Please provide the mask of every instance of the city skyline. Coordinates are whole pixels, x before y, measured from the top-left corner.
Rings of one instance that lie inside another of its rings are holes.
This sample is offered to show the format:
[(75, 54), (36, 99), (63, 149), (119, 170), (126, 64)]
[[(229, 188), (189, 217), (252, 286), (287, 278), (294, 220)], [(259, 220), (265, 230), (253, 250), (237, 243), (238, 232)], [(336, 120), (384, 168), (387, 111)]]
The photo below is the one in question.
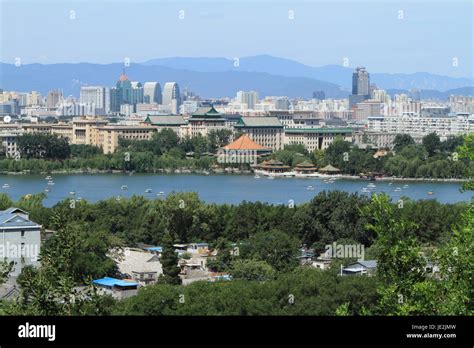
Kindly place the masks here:
[(87, 62), (104, 64), (124, 61), (127, 57), (132, 62), (140, 63), (161, 57), (223, 57), (230, 59), (267, 54), (297, 61), (312, 67), (330, 65), (365, 66), (373, 72), (402, 73), (427, 72), (448, 76), (472, 78), (472, 5), (469, 1), (446, 2), (442, 1), (392, 2), (383, 6), (371, 1), (358, 1), (329, 3), (325, 1), (305, 2), (278, 2), (269, 6), (265, 0), (256, 3), (215, 1), (194, 3), (184, 2), (172, 3), (164, 1), (153, 3), (142, 1), (129, 12), (127, 2), (37, 2), (20, 1), (15, 3), (3, 0), (0, 4), (3, 13), (11, 13), (9, 17), (2, 15), (2, 45), (0, 61), (13, 64), (18, 57), (23, 64), (36, 63), (46, 64)]

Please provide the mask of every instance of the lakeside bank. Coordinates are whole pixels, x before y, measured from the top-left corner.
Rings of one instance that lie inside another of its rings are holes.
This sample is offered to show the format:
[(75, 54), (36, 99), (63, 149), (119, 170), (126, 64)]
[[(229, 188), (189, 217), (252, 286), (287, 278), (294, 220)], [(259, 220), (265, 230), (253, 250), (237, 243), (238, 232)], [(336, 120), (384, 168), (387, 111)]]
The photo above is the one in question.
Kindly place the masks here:
[[(37, 175), (52, 175), (85, 174), (124, 174), (128, 175), (141, 174), (151, 174), (196, 175), (210, 175), (214, 174), (219, 175), (254, 175), (255, 171), (250, 170), (228, 169), (217, 170), (213, 169), (208, 170), (196, 169), (183, 168), (179, 169), (158, 169), (149, 173), (141, 173), (119, 170), (79, 169), (63, 170), (41, 171), (34, 171), (28, 170), (16, 172), (0, 171), (0, 175), (16, 175), (20, 176)], [(316, 173), (314, 174), (297, 174), (291, 173), (259, 173), (264, 176), (271, 176), (277, 178), (287, 178), (306, 179), (317, 178), (328, 179), (332, 178), (339, 179), (370, 181), (371, 179), (354, 175), (340, 174), (329, 175)], [(467, 178), (418, 178), (392, 177), (375, 177), (372, 181), (402, 181), (425, 182), (444, 182), (463, 183), (470, 180)]]

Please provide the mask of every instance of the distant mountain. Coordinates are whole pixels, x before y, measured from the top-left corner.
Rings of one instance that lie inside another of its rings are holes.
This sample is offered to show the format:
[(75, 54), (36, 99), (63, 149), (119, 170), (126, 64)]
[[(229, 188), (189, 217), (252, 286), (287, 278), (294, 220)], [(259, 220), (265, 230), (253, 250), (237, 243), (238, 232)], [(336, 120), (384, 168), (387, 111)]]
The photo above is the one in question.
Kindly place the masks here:
[[(337, 65), (328, 65), (320, 67), (312, 67), (292, 60), (265, 55), (246, 57), (240, 58), (237, 67), (234, 66), (234, 60), (223, 58), (187, 58), (179, 57), (155, 59), (142, 63), (146, 65), (158, 65), (173, 68), (205, 72), (241, 71), (254, 72), (263, 72), (276, 75), (306, 77), (329, 82), (342, 86), (347, 89), (351, 87), (352, 75), (354, 69)], [(377, 84), (378, 88), (389, 89), (404, 89), (408, 90), (412, 88), (443, 91), (468, 86), (474, 86), (474, 79), (464, 78), (456, 78), (421, 72), (411, 74), (403, 74), (371, 73), (371, 82)], [(367, 67), (369, 71), (371, 67)]]
[[(262, 97), (271, 95), (280, 96), (311, 98), (313, 91), (320, 90), (324, 91), (328, 97), (339, 98), (348, 96), (347, 91), (342, 91), (338, 85), (307, 77), (296, 77), (284, 76), (262, 72), (230, 71), (209, 72), (193, 71), (163, 66), (151, 65), (132, 64), (126, 68), (126, 73), (131, 81), (158, 81), (163, 85), (167, 81), (177, 81), (181, 89), (185, 87), (203, 97), (233, 97), (238, 90), (257, 90)], [(25, 91), (35, 90), (44, 94), (53, 89), (63, 89), (63, 94), (79, 96), (80, 86), (92, 85), (115, 86), (124, 64), (92, 64), (88, 63), (68, 64), (52, 64), (48, 65), (36, 64), (23, 65), (19, 67), (10, 64), (0, 63), (0, 87), (6, 90)]]
[[(435, 90), (420, 90), (420, 95), (421, 99), (426, 100), (432, 99), (433, 100), (445, 100), (449, 98), (449, 96), (453, 95), (474, 96), (474, 87), (464, 87), (462, 88), (452, 89), (442, 92)], [(397, 89), (388, 89), (386, 92), (392, 96), (396, 94), (409, 94), (409, 90)]]
[[(261, 97), (273, 95), (278, 96), (285, 95), (291, 97), (311, 98), (313, 91), (324, 91), (329, 98), (338, 98), (347, 97), (350, 91), (353, 69), (335, 65), (312, 67), (291, 60), (262, 55), (258, 56), (241, 58), (236, 67), (233, 60), (222, 58), (163, 58), (151, 60), (140, 64), (133, 64), (125, 70), (131, 81), (159, 81), (162, 85), (167, 81), (177, 81), (182, 89), (185, 87), (203, 97), (233, 97), (238, 90), (257, 90)], [(62, 88), (65, 95), (79, 96), (80, 87), (86, 85), (114, 86), (123, 68), (123, 64), (92, 64), (88, 63), (68, 64), (32, 64), (16, 67), (10, 64), (0, 63), (0, 88), (8, 90), (25, 91), (36, 90), (44, 94), (53, 89)], [(445, 99), (451, 94), (473, 95), (473, 81), (465, 78), (454, 78), (426, 73), (404, 74), (383, 74), (371, 73), (371, 80), (380, 88), (386, 89), (390, 93), (407, 93), (410, 88), (417, 88), (421, 90), (422, 98)]]

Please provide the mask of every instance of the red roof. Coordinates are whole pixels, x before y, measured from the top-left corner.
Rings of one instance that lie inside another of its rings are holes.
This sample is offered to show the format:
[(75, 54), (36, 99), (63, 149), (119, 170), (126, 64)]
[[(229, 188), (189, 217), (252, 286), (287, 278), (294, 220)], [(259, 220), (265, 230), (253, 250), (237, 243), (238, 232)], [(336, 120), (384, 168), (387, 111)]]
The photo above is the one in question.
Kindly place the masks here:
[(271, 151), (271, 149), (263, 146), (257, 143), (244, 134), (245, 135), (243, 135), (233, 142), (223, 147), (226, 150), (254, 150)]

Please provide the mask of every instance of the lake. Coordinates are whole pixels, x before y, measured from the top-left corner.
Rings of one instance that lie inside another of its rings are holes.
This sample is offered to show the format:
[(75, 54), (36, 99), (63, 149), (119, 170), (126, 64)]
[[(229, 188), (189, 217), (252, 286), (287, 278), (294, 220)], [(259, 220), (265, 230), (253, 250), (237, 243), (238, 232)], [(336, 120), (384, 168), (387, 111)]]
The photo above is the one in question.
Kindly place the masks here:
[[(238, 204), (244, 200), (251, 201), (260, 201), (275, 204), (287, 204), (291, 199), (296, 204), (308, 201), (319, 192), (326, 190), (338, 190), (370, 195), (371, 192), (384, 192), (390, 195), (394, 201), (404, 196), (414, 199), (435, 199), (444, 203), (453, 203), (461, 201), (470, 201), (474, 193), (470, 192), (460, 193), (461, 184), (453, 182), (383, 181), (370, 182), (361, 180), (337, 179), (334, 183), (326, 182), (320, 178), (276, 178), (272, 180), (265, 177), (257, 179), (250, 175), (237, 175), (213, 174), (209, 175), (183, 174), (136, 174), (132, 175), (124, 174), (54, 174), (53, 176), (54, 185), (49, 186), (44, 175), (0, 175), (0, 192), (7, 193), (12, 199), (17, 200), (23, 195), (44, 192), (46, 187), (50, 189), (44, 202), (45, 206), (52, 206), (57, 202), (69, 197), (81, 198), (93, 202), (113, 197), (130, 197), (134, 195), (142, 195), (148, 198), (164, 197), (171, 192), (197, 192), (204, 202)], [(371, 182), (375, 187), (366, 189)], [(70, 195), (71, 190), (76, 192), (75, 196)], [(124, 185), (128, 186), (126, 190), (120, 189)], [(146, 193), (147, 188), (153, 192)], [(160, 191), (165, 194), (157, 196)], [(2, 186), (9, 184), (8, 189)], [(427, 194), (432, 191), (432, 195)]]

